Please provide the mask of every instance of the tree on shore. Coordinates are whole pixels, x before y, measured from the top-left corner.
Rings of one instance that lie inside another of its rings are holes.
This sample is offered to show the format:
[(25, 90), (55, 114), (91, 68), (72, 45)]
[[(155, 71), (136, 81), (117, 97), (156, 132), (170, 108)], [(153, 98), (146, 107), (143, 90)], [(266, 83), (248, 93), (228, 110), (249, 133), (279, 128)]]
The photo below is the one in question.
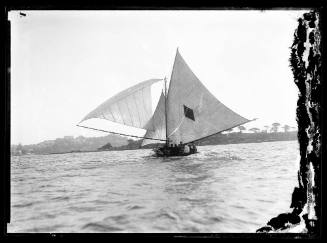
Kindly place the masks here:
[(26, 152), (25, 148), (24, 147), (21, 143), (19, 143), (16, 148), (16, 149), (15, 153), (20, 154), (25, 154)]
[(238, 126), (239, 132), (242, 133), (242, 131), (246, 130), (247, 129), (243, 126)]
[(289, 131), (291, 127), (288, 125), (286, 124), (283, 126), (284, 132), (288, 132)]
[(257, 133), (261, 130), (260, 129), (255, 127), (248, 130), (251, 131), (255, 133)]
[(265, 127), (264, 125), (265, 130), (262, 130), (262, 132), (267, 133), (269, 128), (270, 127), (266, 125)]
[(276, 122), (272, 124), (272, 126), (271, 131), (276, 132), (274, 133), (278, 132), (278, 129), (280, 125), (281, 124)]
[(21, 143), (19, 143), (16, 148), (17, 152), (18, 150), (22, 151), (23, 149), (23, 147)]

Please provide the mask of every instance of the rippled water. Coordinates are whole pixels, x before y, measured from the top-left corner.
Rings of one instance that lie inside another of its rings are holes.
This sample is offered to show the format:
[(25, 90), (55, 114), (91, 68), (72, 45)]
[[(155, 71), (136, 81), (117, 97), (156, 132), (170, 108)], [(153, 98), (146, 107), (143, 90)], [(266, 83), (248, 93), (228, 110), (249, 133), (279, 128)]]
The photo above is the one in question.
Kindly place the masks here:
[(297, 182), (296, 172), (297, 168), (298, 148), (297, 140), (296, 141), (276, 142), (206, 146), (198, 147), (199, 153), (190, 156), (178, 158), (152, 158), (152, 150), (138, 150), (46, 155), (29, 155), (11, 158), (11, 222), (8, 226), (8, 232), (252, 232), (266, 224), (269, 219), (289, 210), (292, 191)]

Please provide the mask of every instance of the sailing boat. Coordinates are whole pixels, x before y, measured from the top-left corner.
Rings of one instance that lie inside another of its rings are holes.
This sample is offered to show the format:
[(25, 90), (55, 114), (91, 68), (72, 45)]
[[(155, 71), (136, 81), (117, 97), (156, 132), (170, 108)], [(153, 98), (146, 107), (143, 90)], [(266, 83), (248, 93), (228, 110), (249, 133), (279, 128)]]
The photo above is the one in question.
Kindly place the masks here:
[[(80, 123), (91, 118), (96, 118), (103, 119), (133, 127), (145, 129), (146, 131), (145, 135), (141, 137), (130, 134), (125, 134), (97, 129), (79, 125), (81, 127), (122, 135), (133, 137), (142, 138), (142, 146), (153, 143), (163, 143), (164, 145), (153, 150), (157, 156), (183, 156), (192, 154), (198, 152), (194, 143), (205, 138), (241, 125), (251, 121), (241, 116), (230, 109), (213, 96), (195, 75), (186, 63), (177, 49), (170, 81), (168, 91), (167, 90), (167, 79), (150, 79), (137, 84), (117, 94), (103, 103), (83, 118)], [(154, 113), (152, 109), (151, 86), (155, 83), (164, 80), (164, 87)]]

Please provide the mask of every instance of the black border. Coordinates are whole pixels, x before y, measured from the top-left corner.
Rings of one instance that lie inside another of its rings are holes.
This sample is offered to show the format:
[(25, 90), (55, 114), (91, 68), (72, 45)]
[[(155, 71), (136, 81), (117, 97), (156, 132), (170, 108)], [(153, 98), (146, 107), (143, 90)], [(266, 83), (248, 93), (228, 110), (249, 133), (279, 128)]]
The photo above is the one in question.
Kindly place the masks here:
[[(318, 9), (322, 18), (321, 26), (325, 26), (324, 22), (326, 18), (324, 1), (320, 1), (312, 0), (304, 2), (288, 1), (275, 2), (269, 1), (262, 2), (250, 1), (227, 1), (211, 3), (204, 1), (182, 3), (165, 1), (146, 1), (134, 3), (126, 1), (109, 1), (105, 2), (85, 1), (82, 3), (67, 3), (63, 4), (56, 1), (41, 1), (37, 2), (25, 1), (8, 1), (4, 2), (2, 10), (2, 33), (4, 33), (4, 42), (2, 55), (4, 62), (3, 68), (4, 72), (4, 82), (1, 82), (1, 96), (3, 100), (1, 107), (4, 119), (1, 125), (1, 143), (2, 147), (1, 174), (2, 181), (1, 188), (1, 209), (0, 213), (1, 231), (0, 237), (7, 239), (11, 238), (16, 239), (32, 239), (36, 238), (43, 239), (66, 239), (70, 240), (83, 238), (87, 240), (115, 238), (130, 238), (128, 237), (145, 238), (161, 237), (170, 238), (216, 238), (233, 240), (234, 239), (263, 240), (288, 239), (312, 239), (312, 237), (306, 234), (275, 233), (271, 234), (253, 233), (169, 233), (112, 233), (108, 234), (98, 233), (94, 234), (88, 233), (81, 234), (77, 233), (7, 233), (7, 223), (10, 218), (10, 72), (7, 71), (10, 66), (10, 23), (7, 19), (9, 10), (245, 10), (259, 10), (310, 9)], [(313, 238), (320, 240), (324, 239), (324, 234), (326, 211), (322, 209), (321, 222), (321, 235)], [(323, 150), (322, 161), (324, 161), (326, 128), (324, 123), (322, 123), (322, 138)], [(323, 171), (325, 167), (322, 163), (321, 170), (322, 186), (325, 179)], [(321, 187), (322, 193), (322, 206), (325, 201), (325, 188)], [(326, 85), (323, 81), (322, 90), (322, 94), (326, 94)], [(323, 53), (326, 48), (326, 40), (322, 42), (322, 47)], [(322, 115), (322, 122), (326, 121), (324, 112)], [(325, 55), (323, 55), (323, 64), (326, 63)], [(323, 68), (323, 77), (326, 77), (325, 72)], [(326, 100), (323, 96), (323, 106)], [(322, 33), (322, 39), (324, 40), (324, 36)]]

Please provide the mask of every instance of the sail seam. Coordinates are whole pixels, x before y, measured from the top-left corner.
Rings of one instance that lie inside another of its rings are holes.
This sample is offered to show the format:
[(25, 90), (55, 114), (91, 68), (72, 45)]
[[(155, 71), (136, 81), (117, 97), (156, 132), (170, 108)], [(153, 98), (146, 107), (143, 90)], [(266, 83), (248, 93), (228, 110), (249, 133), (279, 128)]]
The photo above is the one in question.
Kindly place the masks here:
[(120, 103), (117, 102), (118, 109), (120, 114), (121, 119), (122, 118), (124, 126), (125, 125), (127, 125), (129, 124), (126, 124), (123, 116), (122, 115), (122, 113), (120, 107)]
[[(141, 90), (143, 91), (144, 89), (151, 86), (155, 83), (160, 81), (163, 79), (159, 79), (159, 80), (155, 82), (150, 85), (145, 86), (147, 85), (142, 86), (135, 90), (134, 91), (134, 92), (127, 95), (118, 99), (117, 100), (118, 103), (121, 99), (124, 99), (128, 97)], [(143, 92), (142, 93), (143, 95)]]
[(131, 122), (133, 126), (135, 126), (134, 123), (133, 117), (130, 111), (129, 106), (126, 98), (125, 100), (128, 112), (129, 113)]
[[(150, 85), (145, 86), (147, 85), (142, 86), (135, 90), (131, 93), (127, 95), (116, 100), (115, 102), (119, 102), (119, 101), (128, 97), (139, 91), (151, 86), (155, 83), (160, 81), (163, 79), (159, 79), (159, 80), (155, 82)], [(126, 91), (124, 90), (120, 92)], [(118, 95), (120, 93), (119, 91)], [(112, 98), (114, 98), (113, 96)]]
[(153, 131), (157, 130), (156, 129), (156, 125), (155, 127), (156, 121), (155, 117), (156, 118), (153, 114), (153, 118), (152, 122), (153, 120), (152, 125)]
[[(125, 124), (120, 123), (122, 122), (114, 122), (120, 124), (120, 125), (124, 125), (130, 127), (136, 128), (139, 129), (146, 130), (146, 129), (138, 127), (136, 127), (131, 125)], [(107, 121), (109, 120), (99, 117), (96, 118), (99, 119), (103, 119)]]
[[(113, 99), (114, 101), (113, 105), (114, 104), (118, 103), (123, 99), (127, 98), (137, 92), (141, 90), (141, 92), (144, 88), (151, 87), (151, 85), (160, 81), (162, 81), (162, 79), (154, 79), (151, 81), (152, 80), (147, 80), (152, 84), (147, 85), (143, 84), (142, 86), (137, 88), (138, 89), (133, 90), (133, 92), (129, 94), (126, 95), (126, 96), (114, 99), (116, 97), (114, 96), (107, 100), (101, 105), (97, 108), (91, 112), (91, 113), (95, 111), (101, 109), (99, 110), (104, 109), (101, 107), (106, 107), (106, 106), (109, 101), (112, 102)], [(123, 92), (129, 90), (127, 89), (124, 90), (118, 93), (119, 94)], [(86, 117), (81, 121), (86, 120), (91, 118), (93, 117), (86, 118)], [(128, 89), (130, 89), (134, 87), (134, 86), (130, 88)], [(95, 116), (94, 118), (96, 118)], [(143, 93), (142, 94), (143, 96)]]
[(109, 111), (111, 115), (112, 116), (114, 121), (117, 122), (117, 121), (110, 108)]
[(138, 103), (136, 98), (135, 97), (135, 93), (133, 93), (133, 97), (135, 102), (136, 109), (138, 114), (139, 126), (140, 128), (142, 124), (141, 122), (141, 118), (138, 105), (137, 103)]
[(155, 128), (156, 121), (156, 116), (157, 112), (156, 114), (157, 108), (158, 106), (159, 108), (160, 102), (161, 97), (160, 95), (159, 100), (157, 106), (151, 119), (152, 121), (152, 128), (155, 133), (156, 127)]
[[(146, 107), (144, 99), (144, 87), (142, 90), (142, 99), (143, 107), (146, 109)], [(146, 110), (144, 111), (146, 112)]]

